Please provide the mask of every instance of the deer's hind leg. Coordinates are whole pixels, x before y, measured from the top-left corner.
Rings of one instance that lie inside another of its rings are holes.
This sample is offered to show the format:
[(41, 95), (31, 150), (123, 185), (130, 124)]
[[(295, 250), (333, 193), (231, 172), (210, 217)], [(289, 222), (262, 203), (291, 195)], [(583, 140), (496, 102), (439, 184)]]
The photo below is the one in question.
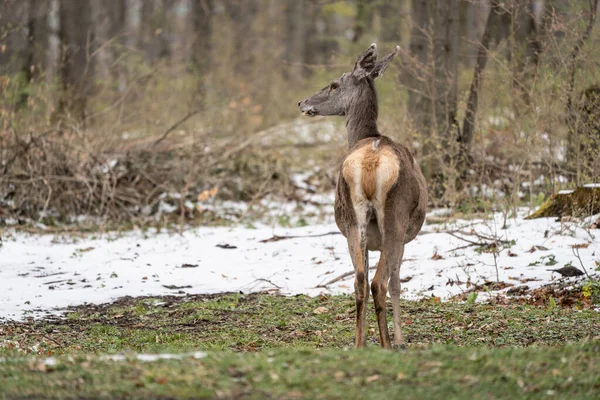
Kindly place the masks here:
[(347, 236), (349, 250), (355, 271), (355, 281), (356, 319), (355, 342), (355, 347), (364, 347), (366, 344), (366, 313), (369, 294), (368, 285), (368, 253), (366, 247), (365, 229), (357, 226), (350, 228)]
[[(394, 328), (395, 332), (394, 345), (402, 338), (401, 332), (398, 337), (399, 328), (395, 328), (399, 325), (399, 269), (404, 250), (404, 241), (405, 231), (401, 222), (403, 219), (399, 216), (385, 220), (383, 213), (378, 213), (382, 235), (381, 256), (371, 286), (380, 336), (380, 342), (381, 346), (388, 349), (392, 349), (387, 322), (387, 303), (388, 283), (392, 297), (392, 305), (394, 313)], [(398, 281), (394, 280), (394, 276), (398, 277)]]
[(401, 330), (400, 313), (400, 295), (401, 291), (400, 278), (400, 270), (404, 249), (404, 245), (402, 245), (402, 250), (400, 256), (400, 262), (394, 266), (393, 265), (389, 282), (389, 292), (391, 299), (393, 315), (393, 322), (394, 332), (393, 347), (397, 349), (405, 349), (405, 341)]

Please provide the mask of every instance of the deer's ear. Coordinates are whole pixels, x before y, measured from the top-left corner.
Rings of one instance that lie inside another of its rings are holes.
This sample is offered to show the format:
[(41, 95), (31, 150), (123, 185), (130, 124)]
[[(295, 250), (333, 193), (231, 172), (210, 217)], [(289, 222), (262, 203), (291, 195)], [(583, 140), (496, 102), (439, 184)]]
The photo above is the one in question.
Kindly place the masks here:
[(361, 79), (369, 75), (375, 66), (377, 57), (377, 47), (375, 43), (374, 43), (369, 46), (369, 48), (360, 55), (357, 60), (352, 74), (356, 79)]
[(385, 70), (391, 61), (395, 58), (399, 51), (401, 47), (396, 46), (395, 50), (377, 62), (369, 74), (373, 79), (377, 79), (378, 77), (382, 76)]

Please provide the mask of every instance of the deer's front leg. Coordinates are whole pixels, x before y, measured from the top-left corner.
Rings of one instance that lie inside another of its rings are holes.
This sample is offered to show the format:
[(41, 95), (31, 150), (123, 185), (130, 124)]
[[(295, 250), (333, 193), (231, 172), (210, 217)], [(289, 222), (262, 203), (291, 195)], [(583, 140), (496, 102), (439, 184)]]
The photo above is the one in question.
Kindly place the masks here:
[(368, 285), (368, 254), (366, 250), (363, 246), (360, 238), (360, 234), (357, 228), (352, 228), (348, 234), (348, 244), (349, 250), (355, 271), (355, 285), (356, 317), (355, 344), (357, 348), (366, 346), (366, 313), (369, 294)]

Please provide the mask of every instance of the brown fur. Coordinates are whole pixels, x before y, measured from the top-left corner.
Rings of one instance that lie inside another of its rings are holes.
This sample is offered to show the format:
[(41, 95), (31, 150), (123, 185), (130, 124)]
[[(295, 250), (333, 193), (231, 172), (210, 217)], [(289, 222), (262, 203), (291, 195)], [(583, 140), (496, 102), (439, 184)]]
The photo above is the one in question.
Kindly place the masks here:
[[(341, 173), (350, 186), (354, 201), (358, 201), (363, 197), (372, 202), (377, 194), (377, 187), (378, 181), (380, 181), (382, 192), (382, 202), (385, 198), (387, 193), (394, 183), (398, 175), (398, 160), (394, 152), (390, 148), (378, 146), (379, 141), (368, 144), (354, 150), (346, 159), (343, 164)], [(360, 167), (360, 176), (362, 193), (354, 193), (358, 177), (356, 175)]]
[(364, 154), (361, 167), (361, 179), (362, 177), (361, 185), (365, 196), (370, 202), (375, 195), (377, 188), (377, 170), (379, 166), (380, 155), (378, 151), (372, 149), (371, 146), (365, 146), (367, 149)]

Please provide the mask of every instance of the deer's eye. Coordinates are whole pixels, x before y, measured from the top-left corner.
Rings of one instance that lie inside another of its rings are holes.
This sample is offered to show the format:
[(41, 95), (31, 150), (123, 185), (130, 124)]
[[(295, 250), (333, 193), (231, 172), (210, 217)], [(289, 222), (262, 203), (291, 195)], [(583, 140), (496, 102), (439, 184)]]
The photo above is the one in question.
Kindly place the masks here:
[(339, 84), (336, 82), (332, 82), (330, 85), (330, 90), (335, 90), (339, 88)]

